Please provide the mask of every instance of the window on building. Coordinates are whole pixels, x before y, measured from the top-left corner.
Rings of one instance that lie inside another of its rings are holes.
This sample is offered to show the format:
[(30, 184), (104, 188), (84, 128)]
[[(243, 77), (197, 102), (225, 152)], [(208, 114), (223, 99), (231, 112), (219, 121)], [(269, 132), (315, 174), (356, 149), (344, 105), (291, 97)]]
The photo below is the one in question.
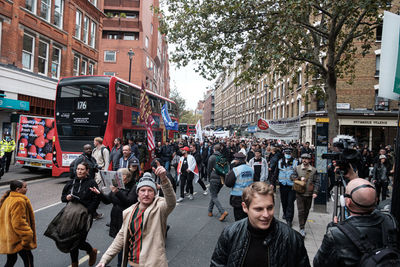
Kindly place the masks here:
[(376, 29), (376, 41), (380, 42), (382, 39), (382, 35), (383, 25), (379, 25)]
[(150, 33), (153, 34), (153, 24), (151, 22), (150, 27)]
[(1, 50), (2, 37), (2, 22), (0, 19), (0, 55), (1, 53), (2, 48)]
[(89, 64), (88, 71), (88, 75), (94, 75), (94, 63), (90, 62)]
[(75, 55), (74, 57), (73, 66), (73, 74), (74, 76), (78, 76), (79, 74), (80, 59), (79, 57)]
[(61, 57), (61, 49), (58, 48), (53, 46), (52, 51), (52, 57), (51, 74), (52, 78), (59, 78), (60, 76)]
[(87, 73), (87, 66), (88, 64), (86, 60), (82, 60), (81, 71), (81, 75), (86, 75)]
[(93, 5), (97, 7), (97, 0), (88, 0), (89, 2), (93, 4)]
[(294, 102), (292, 102), (291, 105), (291, 117), (294, 117)]
[(39, 41), (38, 60), (38, 73), (40, 74), (47, 75), (48, 69), (48, 52), (49, 44), (45, 42), (41, 41)]
[(285, 115), (286, 113), (286, 118), (290, 117), (289, 116), (289, 106), (287, 103), (286, 108), (286, 112)]
[(116, 51), (105, 51), (104, 61), (107, 62), (115, 62), (116, 60)]
[(375, 72), (375, 76), (379, 76), (380, 68), (380, 55), (376, 55), (376, 61)]
[(300, 70), (297, 75), (299, 76), (297, 76), (298, 82), (298, 87), (299, 89), (302, 85), (302, 74)]
[(115, 76), (115, 72), (104, 72), (104, 75)]
[(301, 114), (301, 100), (299, 100), (301, 99), (297, 100), (297, 115), (300, 116)]
[(35, 41), (34, 37), (25, 33), (23, 37), (23, 43), (22, 60), (23, 68), (28, 70), (33, 71), (34, 45), (34, 41)]
[(133, 18), (137, 18), (137, 14), (136, 13), (128, 12), (126, 14), (126, 18), (131, 18), (129, 19)]
[(276, 108), (273, 108), (272, 111), (273, 113), (273, 117), (272, 115), (273, 119), (276, 119)]
[(149, 68), (150, 68), (150, 60), (148, 56), (146, 56), (146, 67)]
[(83, 39), (84, 43), (88, 44), (89, 34), (89, 18), (85, 16), (84, 18), (83, 27)]
[(285, 107), (283, 104), (281, 108), (282, 116), (280, 117), (284, 118), (286, 114), (285, 113)]
[(115, 40), (119, 39), (119, 34), (117, 33), (107, 33), (107, 39), (111, 40)]
[(124, 33), (123, 40), (138, 40), (138, 38), (137, 38), (135, 33)]
[(148, 48), (149, 46), (149, 39), (146, 35), (145, 42), (145, 47)]
[(282, 88), (282, 96), (283, 98), (286, 94), (286, 85), (284, 81), (282, 84), (281, 90)]
[(59, 28), (63, 28), (63, 0), (55, 0), (54, 3), (54, 13), (53, 24)]
[(37, 3), (36, 2), (38, 1), (34, 0), (25, 0), (25, 8), (30, 11), (34, 13), (36, 13), (36, 5)]
[(76, 13), (76, 21), (75, 30), (75, 34), (74, 36), (79, 39), (81, 39), (81, 34), (82, 18), (82, 14), (81, 12), (77, 10)]
[(90, 39), (89, 45), (93, 48), (95, 48), (96, 42), (96, 32), (97, 26), (95, 22), (91, 21)]
[(41, 0), (41, 6), (40, 13), (40, 17), (46, 20), (46, 21), (50, 21), (51, 3), (51, 1), (49, 0)]

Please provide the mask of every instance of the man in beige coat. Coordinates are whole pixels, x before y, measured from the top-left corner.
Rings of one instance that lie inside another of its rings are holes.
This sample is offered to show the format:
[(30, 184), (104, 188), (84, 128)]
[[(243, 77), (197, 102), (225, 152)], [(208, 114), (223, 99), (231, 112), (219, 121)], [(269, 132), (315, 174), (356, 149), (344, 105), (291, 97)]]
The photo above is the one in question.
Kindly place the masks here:
[(121, 249), (123, 250), (122, 266), (145, 267), (163, 267), (168, 265), (165, 248), (165, 241), (168, 216), (176, 206), (176, 197), (172, 186), (166, 174), (166, 170), (158, 163), (157, 169), (153, 170), (157, 176), (161, 178), (161, 188), (165, 197), (156, 196), (157, 188), (152, 178), (150, 173), (145, 173), (137, 185), (138, 202), (123, 212), (123, 224), (119, 232), (113, 242), (104, 254), (97, 267), (103, 267), (112, 260), (113, 257), (118, 254)]

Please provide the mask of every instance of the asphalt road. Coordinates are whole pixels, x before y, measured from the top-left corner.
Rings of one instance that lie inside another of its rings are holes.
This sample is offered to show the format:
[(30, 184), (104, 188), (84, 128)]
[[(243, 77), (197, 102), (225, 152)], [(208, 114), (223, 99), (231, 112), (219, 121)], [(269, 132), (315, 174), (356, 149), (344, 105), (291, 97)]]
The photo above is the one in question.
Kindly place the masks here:
[[(203, 195), (200, 187), (197, 183), (195, 186), (196, 195), (194, 200), (186, 199), (176, 207), (169, 217), (168, 223), (171, 227), (169, 231), (166, 246), (169, 266), (176, 267), (203, 266), (209, 266), (212, 253), (219, 236), (224, 227), (234, 221), (232, 208), (229, 205), (229, 189), (225, 187), (221, 190), (220, 197), (221, 204), (228, 210), (229, 214), (224, 223), (218, 221), (217, 209), (214, 209), (214, 217), (207, 217), (207, 209), (210, 197)], [(35, 214), (38, 244), (38, 248), (33, 250), (35, 266), (60, 267), (65, 267), (70, 265), (70, 259), (69, 254), (62, 253), (56, 248), (54, 241), (42, 235), (50, 222), (62, 208), (66, 204), (60, 203), (60, 198), (63, 186), (69, 178), (44, 178), (28, 182), (28, 190), (27, 195), (31, 201)], [(100, 204), (99, 212), (104, 213), (104, 218), (94, 222), (88, 236), (88, 242), (99, 250), (98, 260), (111, 243), (112, 239), (108, 234), (108, 228), (105, 224), (109, 221), (109, 216), (111, 209), (111, 205)], [(80, 266), (88, 266), (87, 257), (83, 251), (80, 251)], [(3, 266), (6, 260), (6, 255), (0, 255), (0, 266)], [(8, 186), (0, 186), (0, 196), (8, 189)], [(108, 266), (116, 266), (117, 261), (116, 257)], [(16, 267), (23, 266), (21, 258), (17, 262)]]

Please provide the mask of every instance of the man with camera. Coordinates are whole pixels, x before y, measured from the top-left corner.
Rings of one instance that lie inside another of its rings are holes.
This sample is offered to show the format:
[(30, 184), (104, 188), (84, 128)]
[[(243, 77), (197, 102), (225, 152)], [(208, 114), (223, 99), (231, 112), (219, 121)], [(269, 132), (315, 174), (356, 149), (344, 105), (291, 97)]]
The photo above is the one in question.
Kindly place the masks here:
[(294, 180), (294, 187), (293, 187), (296, 192), (296, 196), (298, 212), (299, 223), (300, 229), (300, 233), (304, 238), (306, 234), (305, 229), (305, 224), (307, 220), (310, 208), (312, 203), (312, 199), (316, 198), (319, 188), (320, 181), (315, 168), (310, 165), (311, 159), (311, 155), (306, 153), (301, 155), (302, 163), (296, 167), (292, 177)]
[(367, 260), (376, 260), (373, 266), (377, 266), (379, 262), (385, 262), (392, 259), (391, 264), (383, 266), (399, 266), (399, 254), (396, 249), (398, 232), (397, 225), (394, 219), (390, 214), (381, 212), (376, 209), (376, 191), (373, 185), (365, 179), (352, 177), (346, 188), (344, 199), (341, 200), (345, 205), (350, 216), (341, 223), (331, 223), (328, 227), (320, 248), (315, 257), (313, 262), (315, 267), (324, 266), (365, 266)]

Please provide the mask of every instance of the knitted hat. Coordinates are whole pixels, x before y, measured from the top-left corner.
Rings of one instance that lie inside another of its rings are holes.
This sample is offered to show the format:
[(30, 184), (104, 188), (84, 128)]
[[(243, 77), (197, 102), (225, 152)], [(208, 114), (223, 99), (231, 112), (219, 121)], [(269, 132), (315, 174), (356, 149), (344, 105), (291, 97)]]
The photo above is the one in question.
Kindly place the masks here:
[(147, 172), (141, 177), (138, 184), (137, 185), (136, 191), (138, 194), (139, 189), (144, 186), (146, 186), (151, 187), (154, 191), (156, 194), (157, 190), (156, 185), (152, 177), (151, 173)]

